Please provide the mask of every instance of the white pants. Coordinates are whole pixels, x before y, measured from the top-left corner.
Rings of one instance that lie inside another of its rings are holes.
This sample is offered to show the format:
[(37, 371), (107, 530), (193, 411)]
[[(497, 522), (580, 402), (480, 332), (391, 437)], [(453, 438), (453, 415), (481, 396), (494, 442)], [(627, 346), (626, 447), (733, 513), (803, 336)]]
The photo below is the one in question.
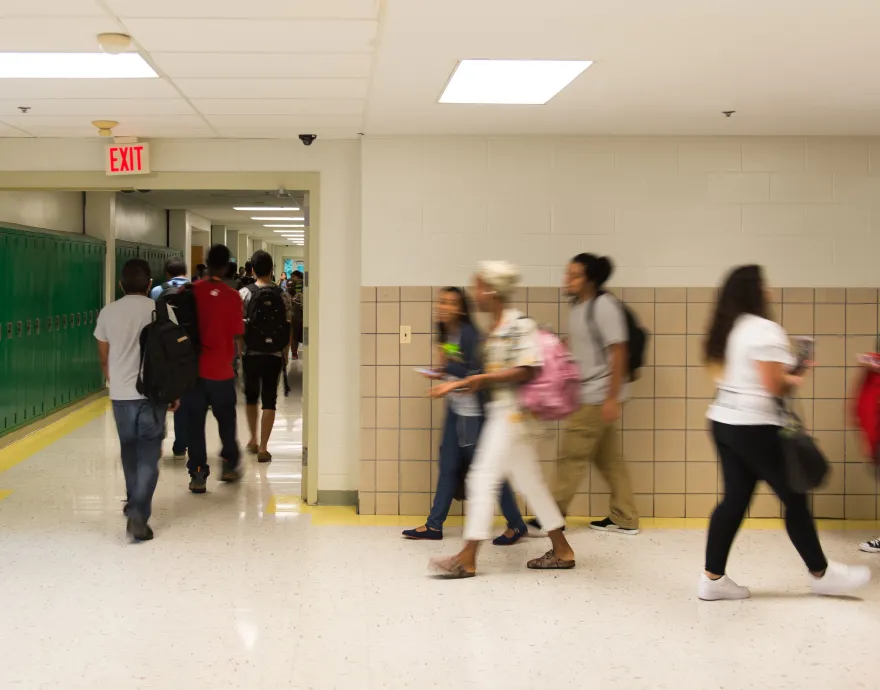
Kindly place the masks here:
[(543, 529), (550, 531), (564, 527), (564, 519), (544, 479), (533, 443), (527, 428), (515, 406), (501, 402), (492, 402), (486, 409), (486, 421), (479, 440), (474, 461), (466, 478), (468, 507), (464, 530), (464, 539), (468, 541), (480, 541), (492, 538), (492, 526), (495, 506), (504, 480), (510, 480), (515, 490), (525, 495), (529, 505), (534, 511)]

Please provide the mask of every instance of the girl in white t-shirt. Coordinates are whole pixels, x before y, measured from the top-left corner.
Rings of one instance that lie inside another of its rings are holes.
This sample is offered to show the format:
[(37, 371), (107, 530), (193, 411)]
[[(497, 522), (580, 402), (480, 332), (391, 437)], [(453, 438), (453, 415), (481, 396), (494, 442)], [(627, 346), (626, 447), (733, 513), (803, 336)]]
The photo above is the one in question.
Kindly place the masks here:
[(791, 489), (787, 481), (779, 432), (782, 425), (777, 400), (786, 396), (801, 383), (802, 377), (792, 373), (795, 363), (785, 331), (768, 317), (768, 299), (761, 267), (743, 265), (730, 274), (721, 290), (705, 345), (705, 363), (719, 371), (716, 397), (708, 412), (711, 430), (723, 471), (725, 492), (711, 519), (708, 533), (705, 571), (700, 580), (698, 595), (703, 600), (744, 599), (750, 596), (749, 589), (738, 585), (725, 574), (729, 552), (759, 480), (766, 481), (784, 504), (787, 533), (810, 571), (812, 588), (815, 594), (842, 595), (868, 584), (871, 570), (863, 566), (848, 566), (826, 561), (805, 496)]

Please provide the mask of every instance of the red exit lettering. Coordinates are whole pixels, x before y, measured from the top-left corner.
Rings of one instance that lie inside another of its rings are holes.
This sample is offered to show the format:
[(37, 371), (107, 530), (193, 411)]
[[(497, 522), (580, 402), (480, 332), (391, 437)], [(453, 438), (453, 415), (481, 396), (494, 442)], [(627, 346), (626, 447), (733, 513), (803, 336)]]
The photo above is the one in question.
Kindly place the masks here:
[(126, 174), (147, 173), (149, 172), (146, 153), (147, 149), (145, 144), (136, 144), (132, 145), (116, 145), (108, 147), (108, 153), (107, 174)]

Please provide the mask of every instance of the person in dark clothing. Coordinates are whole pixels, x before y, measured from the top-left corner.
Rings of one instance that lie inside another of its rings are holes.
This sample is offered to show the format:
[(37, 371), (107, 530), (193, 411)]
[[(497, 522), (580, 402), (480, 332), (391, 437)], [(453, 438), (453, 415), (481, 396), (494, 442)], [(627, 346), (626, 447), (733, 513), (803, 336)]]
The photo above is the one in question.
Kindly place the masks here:
[[(482, 395), (465, 393), (449, 397), (440, 450), (439, 473), (433, 506), (425, 525), (404, 531), (402, 536), (416, 540), (439, 540), (443, 538), (443, 526), (458, 488), (471, 463), (484, 421)], [(425, 371), (424, 375), (429, 379), (450, 381), (467, 378), (481, 370), (479, 333), (471, 321), (466, 295), (459, 288), (448, 287), (441, 290), (438, 306), (438, 327), (441, 366), (435, 371)], [(527, 527), (518, 508), (515, 496), (509, 484), (504, 482), (499, 501), (508, 526), (505, 533), (495, 539), (493, 543), (504, 546), (514, 544), (527, 534)]]
[(193, 276), (191, 282), (194, 283), (205, 278), (207, 274), (207, 268), (206, 264), (201, 263), (196, 265), (196, 272)]

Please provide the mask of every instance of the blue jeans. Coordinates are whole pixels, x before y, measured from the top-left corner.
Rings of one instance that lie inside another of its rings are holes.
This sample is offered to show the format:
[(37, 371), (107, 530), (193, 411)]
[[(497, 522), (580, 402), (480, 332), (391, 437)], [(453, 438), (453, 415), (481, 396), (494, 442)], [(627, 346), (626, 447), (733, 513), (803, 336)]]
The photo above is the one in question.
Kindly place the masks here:
[(165, 431), (166, 406), (162, 405), (155, 405), (146, 400), (114, 401), (112, 406), (121, 448), (122, 463), (126, 486), (129, 516), (133, 516), (148, 520), (151, 515), (151, 505), (159, 474), (159, 462)]
[(188, 449), (187, 434), (187, 425), (185, 409), (181, 406), (173, 415), (175, 437), (172, 449), (173, 455), (184, 455)]
[(235, 379), (215, 380), (200, 378), (195, 387), (184, 395), (181, 401), (181, 407), (184, 411), (187, 428), (188, 456), (187, 467), (191, 475), (197, 472), (207, 477), (210, 472), (207, 455), (205, 428), (208, 409), (209, 405), (218, 425), (221, 444), (221, 456), (230, 470), (238, 467), (240, 455), (237, 439), (236, 416), (236, 398)]
[[(472, 461), (483, 422), (483, 417), (460, 417), (448, 405), (440, 450), (439, 475), (432, 509), (425, 525), (430, 529), (441, 530), (449, 512), (459, 480), (460, 471), (463, 463)], [(501, 509), (509, 528), (525, 531), (527, 529), (517, 505), (514, 493), (508, 483), (504, 482), (501, 489), (500, 500)]]

